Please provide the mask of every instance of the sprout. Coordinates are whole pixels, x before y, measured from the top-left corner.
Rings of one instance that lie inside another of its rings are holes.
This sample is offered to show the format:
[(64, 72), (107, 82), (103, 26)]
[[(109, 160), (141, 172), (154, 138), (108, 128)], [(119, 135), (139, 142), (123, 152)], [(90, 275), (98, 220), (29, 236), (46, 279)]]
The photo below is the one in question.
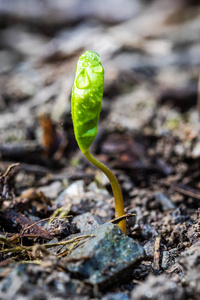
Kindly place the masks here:
[[(104, 82), (104, 70), (101, 64), (99, 55), (96, 53), (91, 51), (87, 51), (81, 55), (78, 61), (73, 86), (72, 88), (71, 105), (72, 118), (75, 135), (76, 140), (80, 149), (86, 158), (107, 176), (111, 184), (115, 200), (115, 211), (116, 209), (115, 217), (117, 218), (124, 215), (124, 207), (122, 193), (118, 182), (115, 176), (108, 167), (107, 167), (91, 155), (89, 149), (97, 134), (97, 127), (102, 105), (102, 101)], [(119, 221), (119, 226), (126, 235), (126, 220)]]

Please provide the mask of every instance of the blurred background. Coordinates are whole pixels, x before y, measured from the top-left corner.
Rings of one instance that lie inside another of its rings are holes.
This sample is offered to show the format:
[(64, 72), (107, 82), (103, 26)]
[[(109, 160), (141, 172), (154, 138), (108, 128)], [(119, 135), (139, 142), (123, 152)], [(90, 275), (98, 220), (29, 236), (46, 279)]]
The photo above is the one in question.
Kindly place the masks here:
[[(99, 144), (108, 132), (136, 132), (140, 135), (159, 137), (174, 136), (177, 143), (177, 138), (182, 141), (176, 145), (177, 153), (181, 154), (186, 153), (196, 159), (200, 156), (199, 125), (198, 83), (200, 60), (200, 5), (198, 1), (189, 1), (105, 0), (0, 0), (0, 153), (2, 162), (9, 161), (24, 161), (31, 163), (47, 164), (49, 158), (60, 163), (62, 159), (71, 156), (77, 148), (73, 133), (70, 112), (70, 95), (78, 57), (86, 50), (96, 51), (100, 55), (105, 71), (105, 86), (102, 112), (98, 137), (94, 146), (97, 152), (111, 153), (117, 149), (113, 140), (104, 145)], [(128, 142), (121, 139), (118, 144)], [(192, 140), (194, 144), (187, 144)]]

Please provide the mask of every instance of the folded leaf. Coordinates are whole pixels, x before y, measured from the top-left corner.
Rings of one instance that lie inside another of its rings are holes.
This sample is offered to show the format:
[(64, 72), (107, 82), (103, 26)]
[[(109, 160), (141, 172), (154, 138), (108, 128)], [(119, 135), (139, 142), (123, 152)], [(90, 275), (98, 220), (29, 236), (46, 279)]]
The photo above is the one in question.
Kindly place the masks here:
[(96, 136), (97, 132), (97, 127), (102, 105), (102, 101), (104, 82), (104, 70), (101, 64), (99, 55), (96, 53), (91, 51), (87, 51), (81, 55), (78, 61), (76, 71), (75, 77), (72, 89), (71, 104), (72, 118), (76, 140), (82, 152), (85, 153), (89, 148)]

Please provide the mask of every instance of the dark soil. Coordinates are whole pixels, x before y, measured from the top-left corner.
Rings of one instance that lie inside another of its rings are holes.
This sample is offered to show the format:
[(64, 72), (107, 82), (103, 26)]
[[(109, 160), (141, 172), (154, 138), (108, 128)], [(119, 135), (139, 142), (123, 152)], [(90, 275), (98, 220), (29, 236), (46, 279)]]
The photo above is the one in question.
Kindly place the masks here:
[[(48, 1), (9, 0), (0, 2), (0, 246), (0, 299), (66, 299), (66, 295), (71, 299), (157, 299), (161, 300), (200, 299), (200, 126), (200, 91), (199, 87), (200, 61), (200, 6), (198, 1), (142, 1), (120, 0), (94, 1), (90, 0)], [(99, 123), (99, 132), (91, 148), (93, 154), (112, 169), (119, 181), (123, 193), (126, 213), (136, 214), (127, 217), (127, 228), (128, 236), (138, 242), (145, 250), (146, 258), (136, 267), (132, 269), (127, 279), (122, 276), (104, 288), (89, 284), (68, 270), (69, 255), (78, 244), (76, 237), (86, 230), (90, 230), (114, 218), (114, 207), (111, 188), (107, 179), (85, 159), (78, 149), (74, 136), (70, 110), (70, 97), (77, 59), (86, 49), (98, 52), (105, 70), (105, 85), (102, 110)], [(73, 238), (71, 245), (61, 249), (61, 243)]]

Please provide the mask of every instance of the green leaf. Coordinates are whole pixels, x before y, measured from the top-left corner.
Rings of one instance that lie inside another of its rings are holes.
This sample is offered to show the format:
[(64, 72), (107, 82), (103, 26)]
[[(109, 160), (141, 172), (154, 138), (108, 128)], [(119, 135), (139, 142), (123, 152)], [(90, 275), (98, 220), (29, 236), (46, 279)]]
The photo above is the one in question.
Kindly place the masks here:
[(72, 87), (71, 106), (72, 118), (76, 140), (82, 152), (84, 153), (88, 150), (95, 138), (97, 133), (97, 127), (102, 105), (102, 101), (104, 82), (104, 70), (101, 64), (99, 55), (96, 53), (91, 51), (87, 51), (81, 55), (77, 63), (77, 65), (74, 82)]

